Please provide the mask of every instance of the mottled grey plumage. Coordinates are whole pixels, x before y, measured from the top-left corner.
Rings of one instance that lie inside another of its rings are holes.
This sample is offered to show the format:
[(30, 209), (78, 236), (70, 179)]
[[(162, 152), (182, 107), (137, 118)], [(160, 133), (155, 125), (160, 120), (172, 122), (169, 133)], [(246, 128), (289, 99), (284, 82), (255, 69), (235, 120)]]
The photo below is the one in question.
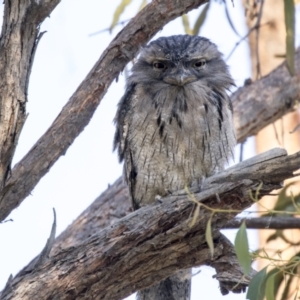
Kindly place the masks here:
[[(232, 109), (230, 100), (226, 92), (234, 83), (217, 47), (206, 38), (196, 36), (178, 35), (169, 37), (162, 37), (152, 42), (142, 50), (132, 69), (132, 73), (127, 82), (126, 92), (120, 102), (115, 119), (116, 129), (114, 148), (118, 148), (120, 161), (124, 160), (124, 177), (129, 187), (134, 209), (147, 204), (154, 202), (156, 196), (163, 196), (196, 183), (201, 183), (202, 179), (223, 169), (233, 152), (233, 148), (236, 142), (232, 117)], [(189, 299), (189, 295), (177, 298), (171, 297), (162, 299)], [(140, 295), (140, 299), (153, 299), (145, 297)], [(155, 296), (154, 300), (160, 299)]]

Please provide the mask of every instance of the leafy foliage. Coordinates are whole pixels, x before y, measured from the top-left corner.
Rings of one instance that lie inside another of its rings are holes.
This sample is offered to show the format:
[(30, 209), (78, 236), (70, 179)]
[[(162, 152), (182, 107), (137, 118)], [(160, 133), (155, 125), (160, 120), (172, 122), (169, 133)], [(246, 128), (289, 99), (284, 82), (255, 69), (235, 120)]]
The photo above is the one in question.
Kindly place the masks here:
[[(300, 265), (300, 253), (298, 253), (290, 259), (286, 264), (280, 265), (275, 266), (271, 264), (263, 269), (254, 276), (250, 283), (247, 294), (246, 298), (250, 300), (263, 300), (265, 296), (267, 300), (273, 300), (278, 299), (285, 300), (288, 298), (288, 294), (291, 292), (292, 284), (293, 280), (297, 280), (298, 283), (300, 279), (298, 272)], [(279, 295), (279, 289), (283, 284), (283, 292)], [(272, 269), (268, 273), (267, 271), (268, 267)], [(299, 284), (295, 285), (299, 288)]]
[(246, 297), (247, 299), (252, 300), (263, 300), (265, 293), (265, 286), (267, 275), (267, 271), (266, 273), (267, 268), (266, 267), (263, 269), (254, 276), (250, 283)]

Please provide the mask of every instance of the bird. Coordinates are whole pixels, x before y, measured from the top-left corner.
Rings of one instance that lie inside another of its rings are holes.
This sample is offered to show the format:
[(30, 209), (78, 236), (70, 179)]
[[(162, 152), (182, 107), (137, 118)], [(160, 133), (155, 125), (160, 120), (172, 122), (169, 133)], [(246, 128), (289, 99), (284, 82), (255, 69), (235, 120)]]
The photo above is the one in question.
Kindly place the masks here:
[[(116, 128), (113, 150), (117, 150), (120, 163), (124, 160), (123, 175), (128, 187), (133, 209), (137, 210), (141, 207), (154, 203), (164, 197), (184, 188), (196, 185), (200, 188), (205, 178), (222, 171), (232, 157), (236, 139), (233, 121), (233, 109), (228, 93), (235, 84), (221, 53), (215, 44), (205, 37), (186, 35), (176, 35), (165, 37), (160, 37), (142, 48), (132, 68), (126, 83), (125, 93), (119, 103), (114, 121)], [(142, 300), (190, 300), (191, 281), (191, 270), (180, 270), (172, 276), (153, 286), (138, 292), (137, 299)]]

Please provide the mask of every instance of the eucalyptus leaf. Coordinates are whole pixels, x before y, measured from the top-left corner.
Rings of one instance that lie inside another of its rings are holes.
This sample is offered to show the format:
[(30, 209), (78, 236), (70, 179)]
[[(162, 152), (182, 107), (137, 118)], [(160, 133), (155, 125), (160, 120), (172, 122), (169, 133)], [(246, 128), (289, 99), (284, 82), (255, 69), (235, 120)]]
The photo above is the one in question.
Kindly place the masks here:
[(243, 222), (240, 227), (236, 235), (235, 241), (234, 243), (235, 249), (237, 256), (239, 262), (242, 267), (244, 274), (247, 275), (250, 273), (251, 269), (251, 258), (249, 252), (249, 247), (247, 234), (245, 222)]
[(193, 33), (190, 27), (189, 19), (187, 14), (183, 14), (182, 17), (182, 21), (185, 33), (190, 35), (194, 34)]
[(265, 288), (267, 276), (267, 267), (264, 268), (254, 276), (250, 282), (247, 293), (246, 298), (246, 299), (251, 300), (263, 300), (264, 298), (265, 292)]
[(276, 273), (269, 276), (268, 277), (266, 283), (266, 290), (265, 292), (266, 296), (266, 300), (275, 300), (274, 290), (275, 284), (275, 278), (277, 274)]
[(127, 6), (133, 1), (131, 0), (122, 0), (120, 4), (117, 7), (114, 13), (112, 24), (110, 26), (110, 31), (112, 31), (117, 24), (120, 18), (120, 17), (124, 11)]
[(223, 0), (223, 2), (224, 4), (226, 17), (231, 28), (238, 37), (241, 37), (237, 30), (236, 29), (231, 19), (228, 9), (227, 4), (225, 0)]
[(207, 244), (208, 244), (211, 254), (212, 258), (213, 257), (214, 251), (214, 245), (212, 236), (211, 223), (212, 218), (211, 216), (207, 223), (206, 228), (205, 236)]
[(286, 46), (287, 66), (289, 71), (292, 77), (294, 75), (295, 69), (294, 63), (295, 53), (295, 9), (294, 0), (284, 0), (284, 12), (285, 16), (286, 36)]
[(206, 18), (209, 7), (211, 2), (208, 2), (204, 7), (200, 14), (199, 15), (194, 25), (193, 31), (193, 35), (199, 35), (200, 30)]

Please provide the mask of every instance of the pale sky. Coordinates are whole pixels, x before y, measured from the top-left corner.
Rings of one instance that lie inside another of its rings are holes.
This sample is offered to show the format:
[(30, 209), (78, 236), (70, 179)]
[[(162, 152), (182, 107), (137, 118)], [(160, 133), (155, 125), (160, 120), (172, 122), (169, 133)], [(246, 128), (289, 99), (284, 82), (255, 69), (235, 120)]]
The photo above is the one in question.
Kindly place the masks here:
[[(56, 208), (57, 218), (57, 236), (101, 193), (121, 175), (122, 167), (118, 162), (116, 153), (112, 153), (112, 144), (114, 129), (112, 121), (116, 111), (116, 106), (124, 91), (124, 77), (120, 76), (118, 83), (114, 82), (95, 113), (90, 123), (65, 154), (42, 179), (30, 195), (8, 218), (14, 220), (0, 225), (0, 290), (4, 286), (10, 274), (14, 275), (42, 250), (49, 235), (53, 219), (52, 207)], [(51, 124), (57, 115), (121, 27), (117, 27), (111, 35), (107, 32), (92, 36), (88, 35), (110, 26), (115, 8), (120, 1), (81, 0), (63, 0), (43, 24), (40, 31), (47, 31), (40, 41), (36, 55), (30, 80), (27, 110), (29, 114), (20, 138), (14, 160), (14, 164), (22, 158)], [(231, 29), (226, 18), (223, 5), (213, 1), (206, 21), (201, 34), (214, 42), (226, 57), (239, 38)], [(201, 267), (201, 273), (193, 278), (192, 293), (192, 300), (200, 299), (198, 295), (205, 295), (217, 300), (245, 299), (245, 294), (239, 295), (230, 294), (224, 298), (220, 293), (217, 280), (211, 278), (216, 272), (208, 267)], [(227, 62), (238, 87), (243, 85), (244, 80), (250, 77), (249, 53), (246, 42), (242, 42), (234, 54)], [(235, 1), (235, 8), (228, 0), (228, 5), (232, 19), (241, 36), (246, 34), (243, 12), (239, 1)], [(184, 33), (181, 20), (177, 19), (166, 26), (155, 37)], [(126, 20), (136, 14), (141, 1), (135, 0), (127, 9), (121, 19)], [(253, 139), (247, 141), (244, 159), (254, 155)], [(255, 234), (251, 234), (250, 248), (256, 248)], [(229, 238), (234, 239), (235, 231), (225, 231)], [(200, 11), (195, 11), (189, 14), (192, 21)], [(1, 17), (4, 4), (0, 4)]]

